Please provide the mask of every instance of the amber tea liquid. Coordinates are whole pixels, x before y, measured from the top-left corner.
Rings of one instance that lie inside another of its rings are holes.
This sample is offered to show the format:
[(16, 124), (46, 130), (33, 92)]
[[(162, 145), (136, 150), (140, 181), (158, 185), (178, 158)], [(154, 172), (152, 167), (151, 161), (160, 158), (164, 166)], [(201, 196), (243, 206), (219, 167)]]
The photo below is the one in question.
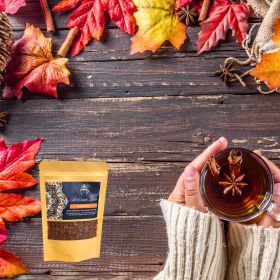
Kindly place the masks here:
[(231, 192), (224, 194), (224, 187), (220, 186), (218, 182), (220, 180), (224, 181), (225, 177), (224, 174), (230, 174), (228, 159), (228, 156), (231, 149), (227, 149), (214, 156), (221, 168), (220, 177), (218, 181), (211, 174), (209, 167), (205, 166), (202, 172), (202, 185), (204, 182), (204, 189), (202, 192), (203, 197), (208, 207), (214, 211), (217, 215), (226, 220), (237, 221), (244, 221), (252, 219), (265, 209), (271, 198), (273, 190), (273, 183), (271, 183), (271, 174), (268, 168), (261, 158), (249, 150), (238, 148), (243, 154), (243, 159), (240, 174), (246, 174), (242, 182), (249, 184), (241, 189), (242, 194), (235, 193), (233, 196)]

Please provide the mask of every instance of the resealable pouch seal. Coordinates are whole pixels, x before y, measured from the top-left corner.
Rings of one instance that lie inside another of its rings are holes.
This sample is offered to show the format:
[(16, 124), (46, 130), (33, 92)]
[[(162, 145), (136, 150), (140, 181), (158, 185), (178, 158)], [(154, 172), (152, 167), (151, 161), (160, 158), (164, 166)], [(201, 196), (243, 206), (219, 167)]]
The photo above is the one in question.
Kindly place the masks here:
[(47, 160), (43, 160), (40, 165), (40, 191), (42, 206), (42, 221), (43, 237), (44, 261), (58, 261), (77, 262), (93, 258), (100, 258), (100, 252), (103, 218), (105, 201), (108, 171), (108, 165), (104, 162), (55, 161)]

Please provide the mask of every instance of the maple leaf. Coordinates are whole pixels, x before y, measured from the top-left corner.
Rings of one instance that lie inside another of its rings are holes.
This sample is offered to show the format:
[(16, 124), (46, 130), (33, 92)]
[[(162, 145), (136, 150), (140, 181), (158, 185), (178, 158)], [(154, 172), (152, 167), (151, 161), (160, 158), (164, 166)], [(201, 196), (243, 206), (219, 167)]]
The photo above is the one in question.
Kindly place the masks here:
[(39, 150), (42, 140), (43, 139), (39, 138), (31, 141), (24, 141), (20, 143), (11, 145), (8, 149), (4, 140), (0, 139), (0, 277), (13, 277), (17, 275), (28, 273), (28, 270), (22, 262), (20, 258), (5, 249), (1, 245), (7, 240), (8, 231), (5, 227), (5, 221), (12, 222), (21, 220), (22, 218), (40, 213), (41, 206), (40, 202), (36, 199), (24, 196), (20, 194), (6, 193), (2, 193), (1, 191), (16, 188), (25, 188), (34, 185), (37, 181), (30, 175), (25, 172), (35, 164), (35, 157)]
[(29, 271), (22, 262), (21, 259), (12, 253), (1, 247), (0, 248), (0, 277), (11, 277), (11, 278), (17, 275), (24, 274), (28, 273)]
[(19, 221), (20, 220), (25, 217), (32, 216), (37, 214), (40, 213), (41, 206), (39, 201), (33, 198), (24, 196), (19, 194), (4, 193), (0, 193), (0, 222), (6, 221), (11, 222)]
[(24, 6), (26, 6), (26, 4), (25, 0), (0, 0), (0, 11), (2, 11), (8, 14), (13, 14), (17, 13), (20, 8)]
[(35, 28), (33, 25), (27, 24), (23, 37), (13, 44), (11, 59), (7, 66), (7, 74), (4, 79), (5, 85), (3, 92), (4, 97), (9, 98), (16, 96), (19, 100), (22, 95), (22, 88), (25, 87), (31, 91), (57, 97), (57, 87), (58, 83), (69, 84), (69, 77), (70, 73), (66, 67), (67, 60), (69, 59), (63, 58), (54, 59), (51, 52), (52, 44), (51, 38), (46, 38), (39, 28)]
[(186, 25), (180, 22), (178, 17), (175, 11), (176, 9), (176, 0), (133, 0), (138, 10), (134, 14), (135, 19), (138, 26), (138, 32), (132, 37), (131, 54), (134, 54), (138, 52), (143, 52), (147, 50), (154, 52), (167, 40), (171, 42), (173, 46), (179, 49), (184, 42), (186, 38)]
[(176, 3), (176, 10), (177, 10), (192, 3), (192, 0), (177, 0)]
[(39, 138), (31, 141), (26, 141), (16, 144), (11, 145), (9, 148), (6, 145), (4, 140), (0, 138), (0, 190), (4, 190), (16, 188), (26, 188), (35, 185), (37, 182), (31, 175), (25, 172), (35, 164), (35, 160), (34, 159), (40, 148), (42, 140), (43, 139)]
[(0, 231), (0, 245), (1, 245), (6, 242), (9, 231), (7, 229), (3, 228), (1, 228)]
[(209, 50), (213, 47), (216, 46), (219, 40), (225, 40), (226, 33), (230, 28), (232, 31), (232, 35), (235, 36), (238, 42), (242, 42), (246, 35), (249, 27), (247, 20), (248, 20), (249, 12), (248, 8), (242, 3), (236, 3), (229, 0), (215, 0), (214, 4), (209, 11), (209, 15), (207, 20), (201, 23), (201, 30), (198, 34), (199, 38), (197, 42), (198, 52), (199, 53)]
[(52, 9), (55, 11), (67, 11), (76, 8), (69, 18), (68, 25), (69, 28), (78, 27), (79, 31), (72, 45), (72, 55), (76, 55), (81, 52), (88, 43), (93, 39), (100, 40), (102, 34), (104, 30), (105, 21), (104, 12), (107, 11), (113, 21), (119, 28), (132, 35), (135, 33), (135, 22), (133, 14), (136, 10), (136, 8), (131, 0), (63, 0)]
[[(265, 53), (261, 55), (261, 60), (258, 64), (257, 62), (255, 69), (249, 73), (253, 76), (262, 81), (266, 82), (270, 89), (274, 89), (280, 87), (280, 71), (279, 73), (280, 65), (280, 50), (277, 51), (272, 53)], [(280, 19), (275, 19), (274, 24), (274, 31), (275, 35), (273, 36), (272, 40), (276, 42), (280, 49)]]

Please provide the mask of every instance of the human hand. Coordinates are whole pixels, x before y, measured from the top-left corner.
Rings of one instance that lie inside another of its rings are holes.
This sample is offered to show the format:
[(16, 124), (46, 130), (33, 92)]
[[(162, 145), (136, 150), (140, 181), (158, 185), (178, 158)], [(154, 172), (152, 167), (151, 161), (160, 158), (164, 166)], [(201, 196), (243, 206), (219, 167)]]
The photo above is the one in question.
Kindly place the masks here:
[[(223, 150), (227, 147), (228, 143), (226, 138), (221, 137), (207, 148), (186, 167), (184, 171), (180, 176), (173, 190), (168, 199), (170, 201), (184, 205), (191, 208), (194, 208), (199, 211), (204, 212), (205, 208), (204, 203), (200, 194), (199, 187), (200, 174), (201, 170), (206, 162), (208, 161), (209, 157)], [(280, 173), (279, 178), (280, 180)]]
[[(280, 169), (271, 161), (261, 154), (261, 151), (258, 150), (254, 151), (254, 152), (263, 158), (263, 159), (267, 164), (274, 178), (274, 191), (273, 198), (274, 202), (280, 205)], [(277, 222), (276, 220), (266, 213), (265, 213), (255, 220), (254, 221), (257, 225), (265, 227), (273, 227), (277, 228), (280, 227), (280, 222)]]

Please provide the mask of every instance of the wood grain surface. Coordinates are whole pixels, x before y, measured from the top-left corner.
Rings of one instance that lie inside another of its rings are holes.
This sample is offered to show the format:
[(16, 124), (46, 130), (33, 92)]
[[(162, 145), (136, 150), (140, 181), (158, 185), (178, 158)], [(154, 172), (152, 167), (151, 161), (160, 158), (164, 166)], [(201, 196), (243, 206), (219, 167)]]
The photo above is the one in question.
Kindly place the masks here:
[[(10, 114), (7, 128), (1, 132), (8, 144), (38, 137), (45, 139), (37, 161), (48, 159), (73, 160), (104, 160), (110, 163), (110, 171), (105, 213), (101, 258), (78, 263), (43, 262), (42, 249), (41, 220), (39, 216), (9, 226), (11, 233), (6, 247), (19, 255), (31, 270), (31, 274), (16, 278), (22, 280), (55, 280), (78, 279), (85, 280), (114, 279), (118, 280), (131, 279), (151, 279), (163, 266), (167, 252), (167, 242), (164, 224), (158, 204), (160, 199), (167, 197), (181, 172), (188, 162), (214, 140), (223, 135), (228, 138), (231, 146), (240, 146), (251, 149), (260, 148), (270, 158), (279, 164), (280, 142), (280, 134), (279, 95), (264, 96), (258, 93), (252, 80), (248, 79), (248, 87), (245, 88), (238, 84), (228, 88), (213, 74), (226, 57), (233, 56), (245, 59), (245, 51), (230, 37), (211, 52), (198, 56), (195, 49), (198, 26), (188, 28), (188, 40), (179, 51), (166, 44), (155, 54), (147, 53), (130, 56), (130, 37), (107, 20), (108, 24), (101, 42), (94, 41), (78, 56), (70, 58), (69, 67), (72, 72), (70, 87), (60, 86), (58, 100), (25, 91), (23, 101), (11, 100), (0, 100), (0, 110), (7, 110)], [(29, 0), (26, 7), (22, 8), (16, 16), (10, 18), (15, 30), (14, 37), (21, 38), (26, 21), (45, 29), (39, 2)], [(67, 34), (67, 19), (70, 13), (55, 13), (54, 17), (57, 30), (53, 37), (55, 54)], [(38, 186), (24, 193), (39, 197)], [(38, 165), (31, 171), (38, 179)], [(50, 5), (54, 5), (57, 1), (49, 1)]]

